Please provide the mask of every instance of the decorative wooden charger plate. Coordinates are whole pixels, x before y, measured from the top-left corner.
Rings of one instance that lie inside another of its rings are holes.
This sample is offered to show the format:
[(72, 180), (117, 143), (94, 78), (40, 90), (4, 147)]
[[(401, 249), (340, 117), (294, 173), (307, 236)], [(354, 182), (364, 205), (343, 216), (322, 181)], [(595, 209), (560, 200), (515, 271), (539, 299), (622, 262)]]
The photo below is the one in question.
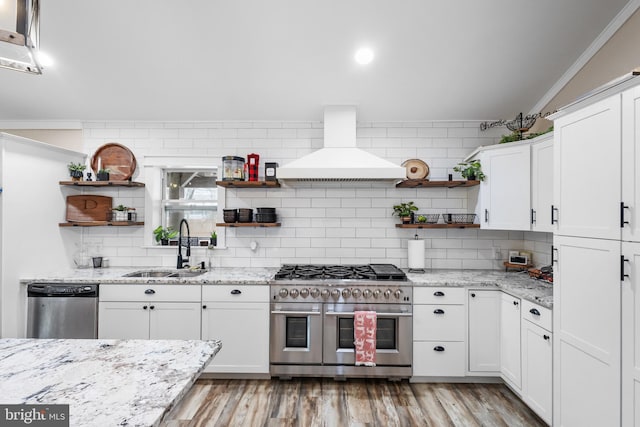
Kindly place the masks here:
[(115, 181), (125, 181), (130, 179), (135, 171), (137, 166), (135, 157), (131, 151), (126, 147), (117, 143), (107, 143), (99, 148), (94, 154), (91, 160), (91, 167), (97, 175), (99, 168), (104, 169), (109, 169), (109, 179)]

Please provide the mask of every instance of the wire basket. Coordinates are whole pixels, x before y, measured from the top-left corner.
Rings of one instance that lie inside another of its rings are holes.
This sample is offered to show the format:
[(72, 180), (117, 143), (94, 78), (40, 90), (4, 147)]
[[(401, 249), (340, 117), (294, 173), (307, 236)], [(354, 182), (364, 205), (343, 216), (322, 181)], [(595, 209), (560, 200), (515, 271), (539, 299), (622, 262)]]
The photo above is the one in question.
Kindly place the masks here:
[(456, 214), (458, 213), (451, 214), (447, 213), (443, 215), (443, 219), (446, 224), (473, 224), (475, 220), (476, 214)]
[(414, 215), (414, 223), (419, 224), (434, 224), (438, 222), (440, 215), (441, 214), (425, 214), (419, 213)]

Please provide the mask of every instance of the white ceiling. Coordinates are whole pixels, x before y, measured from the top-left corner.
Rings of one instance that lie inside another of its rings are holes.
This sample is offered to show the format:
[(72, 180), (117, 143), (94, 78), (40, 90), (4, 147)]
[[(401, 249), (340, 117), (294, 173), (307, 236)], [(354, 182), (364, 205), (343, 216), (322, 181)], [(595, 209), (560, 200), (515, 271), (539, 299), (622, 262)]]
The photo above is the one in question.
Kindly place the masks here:
[[(583, 53), (625, 5), (628, 0), (456, 0), (446, 1), (420, 0), (188, 0), (57, 0), (41, 2), (41, 48), (57, 61), (41, 77), (0, 69), (0, 120), (321, 120), (324, 104), (357, 104), (359, 121), (494, 119), (514, 117), (519, 111), (529, 111)], [(355, 49), (363, 44), (373, 48), (377, 57), (368, 67), (359, 66), (352, 60)]]

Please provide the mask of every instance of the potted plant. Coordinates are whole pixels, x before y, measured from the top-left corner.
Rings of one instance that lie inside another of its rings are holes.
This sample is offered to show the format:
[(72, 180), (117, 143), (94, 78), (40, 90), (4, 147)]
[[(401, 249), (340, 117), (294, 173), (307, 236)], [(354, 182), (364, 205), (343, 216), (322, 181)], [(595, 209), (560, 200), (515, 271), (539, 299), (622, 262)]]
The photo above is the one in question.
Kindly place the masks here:
[(153, 231), (155, 238), (156, 242), (160, 242), (164, 246), (168, 245), (169, 240), (177, 236), (178, 232), (170, 227), (164, 227), (160, 225), (155, 229)]
[(115, 221), (128, 221), (128, 214), (129, 208), (121, 204), (111, 209), (113, 210), (112, 211), (112, 220)]
[(462, 162), (453, 168), (454, 171), (460, 173), (462, 177), (468, 180), (476, 180), (483, 181), (486, 177), (481, 169), (481, 165), (479, 160), (475, 160), (470, 162)]
[(83, 176), (83, 172), (86, 168), (86, 165), (80, 163), (76, 163), (70, 162), (68, 165), (69, 174), (73, 181), (78, 181), (82, 180)]
[(217, 244), (217, 235), (216, 231), (212, 231), (210, 237), (210, 245), (212, 246), (216, 246)]
[(393, 206), (393, 214), (399, 216), (401, 219), (403, 224), (408, 224), (412, 223), (413, 212), (417, 211), (418, 207), (414, 205), (413, 201), (406, 203), (402, 203)]
[(99, 169), (96, 176), (98, 181), (109, 181), (109, 179), (110, 169), (102, 168), (100, 169)]

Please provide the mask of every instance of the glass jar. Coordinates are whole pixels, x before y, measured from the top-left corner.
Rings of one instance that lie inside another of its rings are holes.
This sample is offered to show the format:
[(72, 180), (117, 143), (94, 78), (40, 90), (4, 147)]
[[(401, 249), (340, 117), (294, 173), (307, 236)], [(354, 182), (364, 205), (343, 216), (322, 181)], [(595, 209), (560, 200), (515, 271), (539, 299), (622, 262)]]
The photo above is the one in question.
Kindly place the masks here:
[(223, 171), (222, 180), (226, 181), (233, 180), (244, 180), (244, 168), (245, 160), (243, 157), (235, 156), (223, 156), (222, 159)]

